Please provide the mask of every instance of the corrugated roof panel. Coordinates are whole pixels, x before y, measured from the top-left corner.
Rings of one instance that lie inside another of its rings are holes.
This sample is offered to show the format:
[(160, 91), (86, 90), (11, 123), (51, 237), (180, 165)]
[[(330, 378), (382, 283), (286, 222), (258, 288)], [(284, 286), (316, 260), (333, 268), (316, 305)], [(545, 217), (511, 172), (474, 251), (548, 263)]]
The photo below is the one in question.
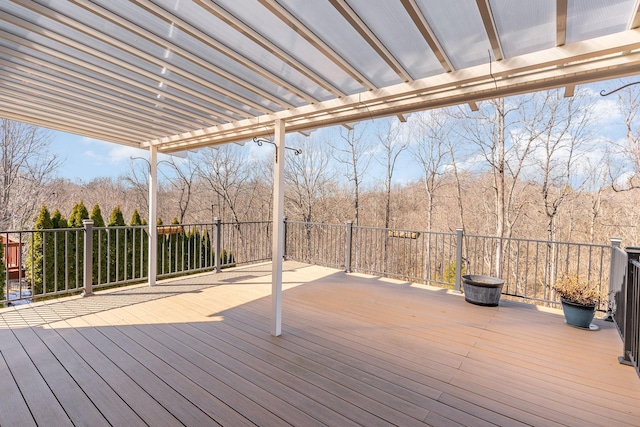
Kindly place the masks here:
[(450, 59), (455, 69), (459, 69), (489, 62), (491, 47), (475, 0), (456, 0), (440, 1), (416, 0), (419, 6), (431, 28)]
[(352, 65), (378, 87), (387, 86), (403, 82), (400, 78), (391, 68), (357, 32), (329, 2), (308, 1), (304, 2), (296, 0), (282, 0), (278, 2), (284, 6), (319, 37), (325, 41), (335, 52)]
[(567, 43), (571, 43), (626, 30), (630, 15), (633, 11), (636, 4), (636, 0), (571, 0), (568, 2), (567, 25)]
[(398, 8), (396, 3), (385, 0), (348, 0), (350, 4), (361, 18), (368, 24), (370, 29), (376, 34), (387, 48), (393, 53), (395, 58), (400, 62), (413, 78), (417, 79), (437, 74), (443, 71), (442, 67), (427, 43), (406, 12), (403, 8)]
[(504, 55), (508, 58), (520, 55), (554, 47), (556, 43), (556, 0), (539, 0), (535, 1), (525, 0), (490, 0), (490, 3)]

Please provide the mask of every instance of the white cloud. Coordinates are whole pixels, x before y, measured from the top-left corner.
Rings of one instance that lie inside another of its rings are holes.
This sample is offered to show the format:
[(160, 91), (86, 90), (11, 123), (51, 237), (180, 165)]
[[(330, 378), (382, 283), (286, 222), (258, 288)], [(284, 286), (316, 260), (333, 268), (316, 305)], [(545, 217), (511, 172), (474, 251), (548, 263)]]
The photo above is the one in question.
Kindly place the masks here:
[(83, 153), (83, 156), (89, 159), (98, 165), (101, 165), (104, 159), (102, 156), (96, 153), (92, 150), (88, 150)]
[(122, 145), (118, 145), (110, 144), (110, 148), (108, 152), (108, 159), (111, 164), (116, 164), (122, 161), (128, 161), (132, 157), (139, 157), (148, 158), (148, 151), (137, 148)]

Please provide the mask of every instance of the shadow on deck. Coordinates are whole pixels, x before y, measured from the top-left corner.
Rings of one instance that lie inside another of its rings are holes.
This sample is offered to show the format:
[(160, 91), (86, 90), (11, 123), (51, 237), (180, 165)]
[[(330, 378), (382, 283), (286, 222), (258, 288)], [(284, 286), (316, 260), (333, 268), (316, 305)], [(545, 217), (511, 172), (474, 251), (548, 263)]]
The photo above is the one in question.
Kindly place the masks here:
[(166, 281), (155, 287), (136, 286), (98, 293), (90, 298), (75, 297), (0, 310), (0, 425), (253, 425), (436, 425), (572, 425), (640, 426), (640, 381), (632, 368), (617, 364), (622, 345), (614, 325), (597, 320), (601, 330), (593, 333), (565, 326), (561, 311), (504, 301), (497, 307), (480, 307), (465, 303), (464, 298), (441, 289), (286, 261), (284, 277), (283, 336), (270, 337), (270, 264), (260, 265)]

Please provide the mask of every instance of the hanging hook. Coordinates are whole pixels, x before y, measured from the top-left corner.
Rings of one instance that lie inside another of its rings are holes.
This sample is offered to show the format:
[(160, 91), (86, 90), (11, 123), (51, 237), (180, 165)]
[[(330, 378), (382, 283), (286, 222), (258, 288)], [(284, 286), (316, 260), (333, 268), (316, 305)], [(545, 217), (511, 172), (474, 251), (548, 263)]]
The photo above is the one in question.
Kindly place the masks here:
[(607, 93), (605, 90), (600, 91), (600, 95), (604, 97), (612, 94), (625, 88), (636, 84), (640, 84), (640, 81), (636, 82), (632, 82), (624, 85)]

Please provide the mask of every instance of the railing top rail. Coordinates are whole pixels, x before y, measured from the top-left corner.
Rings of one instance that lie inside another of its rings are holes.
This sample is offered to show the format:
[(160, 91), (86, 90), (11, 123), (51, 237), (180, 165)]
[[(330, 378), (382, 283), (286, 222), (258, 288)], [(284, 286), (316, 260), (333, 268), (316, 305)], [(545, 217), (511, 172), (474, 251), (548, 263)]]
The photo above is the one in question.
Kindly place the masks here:
[(318, 225), (323, 226), (343, 227), (344, 225), (345, 224), (333, 223), (312, 222), (293, 220), (288, 220), (287, 218), (286, 222), (292, 224)]
[[(219, 224), (223, 225), (235, 225), (256, 224), (270, 224), (273, 222), (270, 220), (265, 220), (261, 221), (246, 221), (234, 222), (236, 221), (222, 222)], [(202, 223), (198, 224), (181, 224), (186, 226), (193, 225), (210, 225), (213, 223)]]
[(483, 238), (492, 239), (497, 239), (517, 241), (539, 243), (548, 243), (564, 245), (581, 246), (585, 246), (590, 247), (607, 249), (611, 247), (611, 245), (603, 244), (585, 243), (575, 242), (553, 241), (534, 239), (523, 238), (513, 237), (506, 237), (492, 236), (473, 234), (465, 234), (465, 237)]
[(456, 232), (436, 231), (431, 231), (415, 229), (390, 228), (377, 227), (365, 226), (354, 226), (354, 230), (356, 228), (366, 230), (394, 231), (405, 232), (414, 232), (424, 234), (432, 234), (452, 236), (456, 236)]

